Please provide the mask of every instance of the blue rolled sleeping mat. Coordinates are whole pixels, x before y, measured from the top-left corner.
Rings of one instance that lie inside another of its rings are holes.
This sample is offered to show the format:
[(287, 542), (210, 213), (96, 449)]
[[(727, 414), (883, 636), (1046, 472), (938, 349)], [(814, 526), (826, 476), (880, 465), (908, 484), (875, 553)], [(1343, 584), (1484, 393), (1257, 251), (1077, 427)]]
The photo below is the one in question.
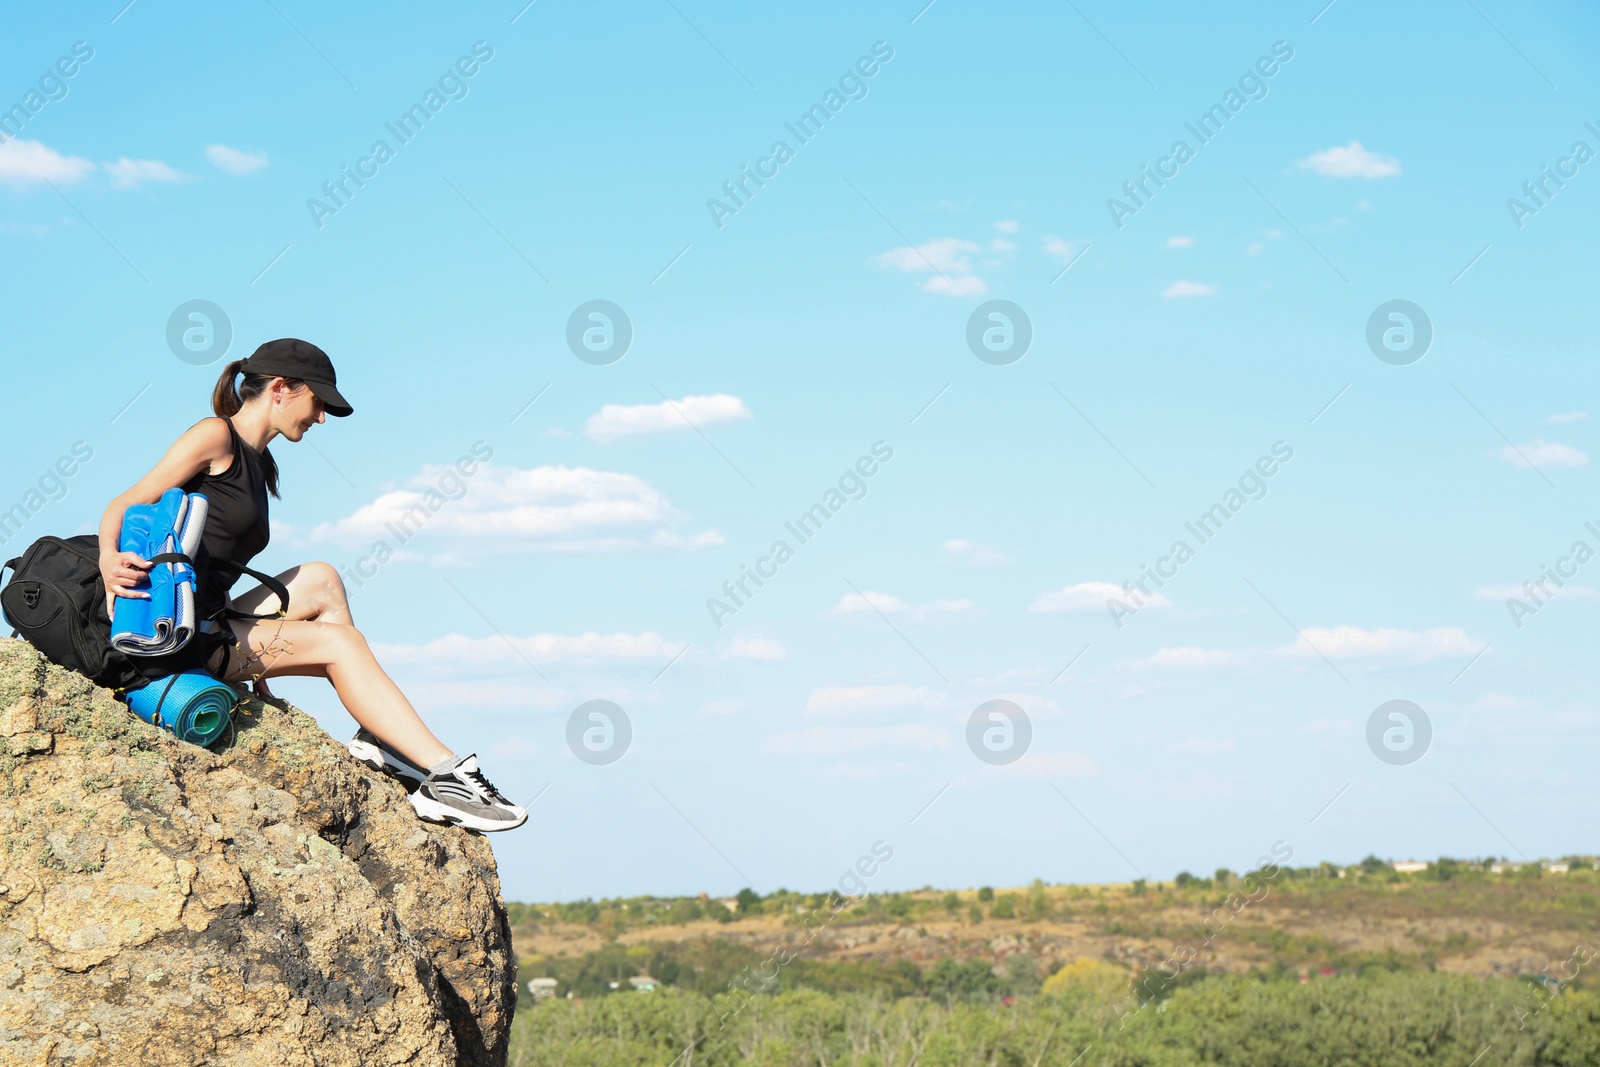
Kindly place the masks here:
[(125, 698), (131, 710), (146, 722), (167, 730), (179, 739), (204, 747), (216, 740), (230, 724), (232, 711), (240, 699), (235, 690), (202, 670), (196, 669), (159, 679), (126, 694)]
[[(168, 655), (183, 649), (194, 637), (197, 626), (195, 615), (196, 571), (191, 561), (199, 548), (209, 506), (205, 496), (171, 488), (154, 505), (132, 504), (125, 511), (119, 543), (121, 550), (134, 552), (144, 559), (156, 561), (134, 589), (151, 594), (149, 598), (115, 598), (111, 644), (129, 656), (148, 657)], [(143, 720), (172, 733), (178, 739), (202, 746), (209, 745), (226, 730), (239, 699), (235, 690), (200, 668), (160, 677), (124, 695), (129, 708)], [(181, 555), (186, 559), (160, 559), (167, 555)]]
[[(113, 615), (111, 645), (130, 656), (154, 656), (172, 653), (184, 646), (193, 635), (196, 626), (194, 602), (197, 577), (192, 564), (174, 559), (156, 562), (140, 579), (134, 590), (149, 593), (149, 599), (116, 597)], [(136, 504), (126, 507), (119, 540), (120, 551), (130, 551), (149, 561), (177, 552), (190, 559), (199, 549), (209, 504), (202, 494), (185, 494), (181, 488), (170, 488), (153, 504)]]

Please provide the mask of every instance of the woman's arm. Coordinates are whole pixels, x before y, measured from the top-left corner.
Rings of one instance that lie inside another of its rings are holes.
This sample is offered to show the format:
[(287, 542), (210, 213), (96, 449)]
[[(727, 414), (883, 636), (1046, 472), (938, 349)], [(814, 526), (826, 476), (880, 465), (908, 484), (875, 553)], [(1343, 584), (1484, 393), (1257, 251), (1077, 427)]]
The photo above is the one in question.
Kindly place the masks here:
[(124, 513), (131, 504), (155, 504), (166, 490), (181, 485), (202, 470), (208, 470), (212, 462), (232, 455), (231, 436), (224, 421), (219, 418), (207, 418), (184, 432), (153, 468), (129, 489), (117, 495), (106, 508), (99, 526), (100, 568), (107, 590), (107, 613), (111, 615), (115, 596), (147, 598), (149, 594), (132, 591), (151, 564), (136, 553), (120, 551), (120, 534)]

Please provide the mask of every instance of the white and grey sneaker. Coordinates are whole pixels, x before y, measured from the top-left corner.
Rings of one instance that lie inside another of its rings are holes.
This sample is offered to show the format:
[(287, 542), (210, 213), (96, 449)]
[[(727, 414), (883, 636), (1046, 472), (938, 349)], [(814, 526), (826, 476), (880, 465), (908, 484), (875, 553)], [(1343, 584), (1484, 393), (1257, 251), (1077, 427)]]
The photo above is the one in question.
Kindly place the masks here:
[(420, 817), (426, 820), (451, 823), (482, 832), (509, 830), (522, 825), (527, 819), (526, 809), (511, 802), (494, 787), (480, 770), (474, 753), (445, 768), (430, 772), (410, 794), (411, 803)]
[(412, 763), (363, 726), (349, 743), (349, 751), (360, 761), (400, 781), (408, 793), (412, 793), (428, 776), (428, 770)]

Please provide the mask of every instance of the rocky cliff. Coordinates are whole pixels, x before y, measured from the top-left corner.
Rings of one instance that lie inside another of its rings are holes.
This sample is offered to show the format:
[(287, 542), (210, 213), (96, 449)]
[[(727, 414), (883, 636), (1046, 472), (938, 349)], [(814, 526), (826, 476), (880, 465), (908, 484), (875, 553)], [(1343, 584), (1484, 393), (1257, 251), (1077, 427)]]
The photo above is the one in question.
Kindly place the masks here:
[(0, 641), (0, 1064), (285, 1067), (347, 1065), (504, 1065), (515, 994), (514, 963), (493, 853), (484, 836), (419, 821), (399, 785), (359, 763), (307, 715), (282, 702), (247, 701), (236, 714), (236, 732), (211, 751), (188, 745), (139, 720), (106, 690), (49, 663), (21, 640)]

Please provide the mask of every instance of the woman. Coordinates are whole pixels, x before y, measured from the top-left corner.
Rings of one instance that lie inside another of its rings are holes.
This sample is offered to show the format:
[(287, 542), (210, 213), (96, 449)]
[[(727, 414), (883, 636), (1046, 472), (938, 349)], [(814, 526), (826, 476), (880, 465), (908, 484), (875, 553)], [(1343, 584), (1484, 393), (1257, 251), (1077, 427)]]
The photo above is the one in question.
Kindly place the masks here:
[(218, 678), (231, 682), (251, 679), (258, 697), (271, 698), (265, 679), (278, 676), (326, 677), (361, 728), (349, 746), (356, 757), (404, 781), (419, 817), (484, 831), (509, 830), (526, 821), (526, 809), (509, 801), (481, 774), (474, 754), (460, 759), (436, 738), (375, 658), (365, 638), (355, 626), (338, 570), (326, 562), (305, 563), (276, 575), (289, 591), (289, 611), (279, 617), (255, 620), (230, 617), (234, 612), (262, 613), (282, 606), (264, 585), (229, 598), (240, 571), (221, 562), (247, 563), (269, 543), (267, 493), (277, 498), (277, 466), (266, 446), (277, 436), (298, 442), (312, 425), (353, 412), (336, 387), (335, 371), (325, 352), (301, 339), (280, 339), (262, 344), (249, 358), (229, 363), (211, 396), (216, 418), (206, 418), (183, 433), (151, 471), (110, 503), (99, 526), (100, 562), (110, 615), (116, 597), (149, 597), (137, 589), (151, 564), (136, 553), (119, 551), (122, 518), (128, 505), (154, 503), (172, 486), (208, 497), (209, 511), (201, 540), (214, 563), (199, 576), (196, 605), (201, 630), (192, 640), (216, 643), (218, 650), (206, 666)]

